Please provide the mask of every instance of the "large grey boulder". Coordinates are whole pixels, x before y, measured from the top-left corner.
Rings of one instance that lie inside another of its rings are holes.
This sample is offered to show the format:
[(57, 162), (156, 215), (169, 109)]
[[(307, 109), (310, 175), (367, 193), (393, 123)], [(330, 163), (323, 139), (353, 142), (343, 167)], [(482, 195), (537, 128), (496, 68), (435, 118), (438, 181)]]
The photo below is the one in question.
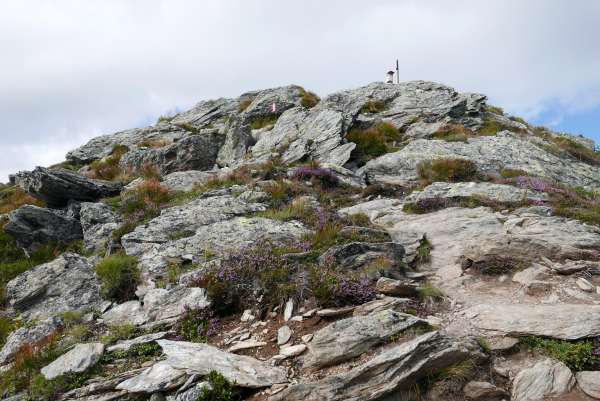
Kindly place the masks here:
[(206, 344), (158, 340), (158, 344), (162, 347), (164, 353), (167, 357), (166, 362), (176, 369), (187, 370), (202, 375), (206, 375), (212, 371), (217, 371), (230, 381), (241, 387), (257, 388), (266, 387), (287, 381), (285, 371), (279, 368), (270, 366), (265, 363), (251, 357), (232, 354)]
[(529, 368), (521, 370), (514, 379), (512, 390), (512, 401), (537, 401), (552, 397), (557, 397), (567, 393), (572, 389), (575, 383), (575, 379), (569, 368), (561, 362), (549, 359), (546, 359)]
[(103, 354), (104, 350), (104, 345), (101, 343), (89, 343), (87, 344), (78, 344), (72, 349), (58, 358), (48, 365), (42, 368), (41, 372), (47, 380), (51, 380), (68, 373), (78, 373), (83, 372), (97, 363)]
[(523, 201), (543, 201), (549, 199), (546, 194), (509, 185), (497, 184), (485, 182), (461, 182), (457, 183), (435, 182), (420, 191), (415, 191), (405, 198), (405, 203), (420, 203), (443, 199), (448, 201), (458, 199), (474, 197), (478, 197), (502, 203), (515, 203)]
[(332, 401), (370, 401), (383, 399), (387, 396), (393, 394), (401, 399), (403, 392), (408, 392), (421, 379), (434, 375), (449, 366), (470, 359), (477, 360), (484, 357), (478, 345), (474, 339), (459, 340), (437, 332), (433, 332), (420, 336), (413, 340), (385, 350), (369, 361), (347, 372), (334, 374), (317, 381), (312, 381), (296, 384), (273, 396), (269, 397), (269, 401), (302, 401), (309, 400)]
[(93, 263), (86, 258), (76, 254), (65, 253), (53, 261), (36, 267), (21, 274), (7, 283), (6, 288), (7, 301), (12, 307), (23, 315), (33, 318), (41, 318), (69, 311), (85, 311), (98, 308), (103, 302), (100, 293), (100, 285), (95, 273)]
[(161, 148), (139, 149), (130, 151), (123, 156), (120, 162), (122, 168), (136, 170), (148, 165), (157, 167), (163, 175), (177, 171), (194, 170), (211, 170), (215, 165), (218, 152), (223, 144), (224, 136), (215, 130), (209, 132), (188, 136), (170, 145)]
[(497, 332), (507, 335), (523, 336), (528, 335), (549, 337), (566, 340), (574, 340), (600, 336), (600, 306), (593, 305), (573, 304), (540, 305), (522, 304), (481, 304), (469, 308), (465, 313), (475, 327), (479, 329)]
[(115, 344), (111, 346), (107, 347), (106, 352), (122, 351), (126, 351), (133, 347), (137, 345), (151, 343), (164, 338), (170, 333), (166, 332), (157, 332), (143, 335), (129, 340), (120, 340)]
[(600, 399), (600, 371), (581, 371), (576, 373), (576, 378), (578, 386), (584, 393), (596, 399)]
[(312, 368), (318, 368), (335, 364), (351, 359), (364, 353), (379, 344), (384, 343), (394, 336), (398, 335), (408, 329), (419, 325), (426, 326), (426, 322), (414, 316), (401, 313), (390, 310), (384, 310), (367, 316), (356, 316), (337, 321), (315, 332), (312, 340), (308, 345), (308, 352), (304, 361), (304, 366)]
[(125, 390), (131, 393), (151, 393), (171, 390), (180, 386), (185, 383), (186, 377), (185, 371), (173, 368), (169, 363), (163, 362), (158, 362), (138, 375), (128, 379), (120, 383), (116, 386), (116, 390)]
[(32, 171), (23, 171), (16, 174), (15, 179), (15, 183), (34, 197), (45, 201), (50, 208), (58, 208), (66, 206), (71, 201), (95, 201), (101, 198), (118, 195), (122, 188), (122, 184), (99, 180), (93, 180), (70, 171), (62, 170), (51, 170), (42, 167), (38, 167)]
[(255, 212), (265, 210), (266, 206), (262, 204), (247, 202), (233, 195), (226, 195), (195, 199), (183, 205), (169, 208), (162, 211), (160, 215), (144, 225), (139, 226), (132, 232), (122, 237), (122, 244), (129, 255), (140, 255), (153, 245), (164, 244), (185, 233), (194, 234), (198, 228), (217, 222), (230, 219), (230, 218)]
[(105, 249), (108, 241), (110, 241), (113, 231), (119, 227), (120, 221), (119, 216), (115, 213), (111, 207), (103, 203), (82, 202), (80, 206), (80, 222), (82, 227), (84, 243), (87, 249), (99, 251)]
[(5, 232), (15, 239), (18, 245), (25, 248), (34, 249), (41, 245), (49, 243), (61, 243), (66, 244), (83, 238), (82, 228), (80, 222), (63, 211), (43, 208), (32, 205), (26, 205), (9, 213), (8, 217), (9, 221), (4, 228)]
[(16, 355), (22, 346), (29, 344), (34, 344), (42, 340), (56, 331), (61, 327), (62, 321), (56, 317), (52, 317), (43, 320), (32, 325), (21, 327), (10, 333), (6, 340), (6, 341), (0, 352), (0, 365), (10, 362)]
[(479, 170), (485, 173), (497, 173), (504, 168), (522, 170), (533, 176), (540, 176), (572, 186), (581, 186), (591, 189), (600, 188), (600, 171), (594, 166), (572, 159), (557, 156), (547, 150), (536, 141), (503, 130), (499, 135), (472, 138), (465, 142), (448, 142), (441, 140), (427, 140), (421, 139), (412, 141), (400, 151), (386, 154), (368, 162), (360, 171), (365, 174), (370, 182), (392, 183), (403, 185), (413, 185), (417, 180), (417, 166), (419, 162), (441, 158), (456, 158), (470, 160), (476, 164)]
[(346, 269), (353, 270), (357, 270), (371, 265), (379, 260), (384, 259), (390, 262), (393, 266), (397, 267), (402, 263), (404, 255), (404, 249), (402, 245), (392, 242), (373, 243), (359, 242), (352, 242), (347, 244), (333, 246), (319, 257), (319, 263), (334, 263)]
[(194, 309), (202, 309), (208, 307), (210, 304), (205, 288), (201, 288), (176, 286), (168, 290), (164, 289), (151, 289), (144, 295), (143, 302), (144, 309), (149, 319), (158, 322), (177, 318), (184, 314), (187, 307)]

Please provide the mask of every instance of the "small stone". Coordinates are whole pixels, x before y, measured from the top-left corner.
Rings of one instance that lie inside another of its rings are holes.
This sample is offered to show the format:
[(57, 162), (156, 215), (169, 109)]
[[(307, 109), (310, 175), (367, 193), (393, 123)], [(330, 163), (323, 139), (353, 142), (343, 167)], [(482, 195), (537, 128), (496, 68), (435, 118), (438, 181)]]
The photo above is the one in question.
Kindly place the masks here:
[(600, 371), (581, 371), (576, 374), (577, 383), (580, 389), (586, 394), (596, 399), (600, 399)]
[(237, 343), (228, 349), (228, 352), (236, 352), (242, 350), (261, 347), (262, 347), (268, 344), (266, 342), (262, 342), (251, 340), (247, 340), (249, 341), (242, 341)]
[(243, 322), (253, 321), (255, 318), (252, 314), (252, 310), (248, 309), (244, 311), (240, 320)]
[(289, 321), (292, 316), (294, 309), (294, 303), (293, 299), (289, 299), (286, 304), (285, 306), (284, 313), (284, 319), (286, 322)]
[(487, 342), (491, 352), (505, 352), (510, 350), (514, 348), (519, 342), (518, 338), (508, 337), (494, 337), (487, 339)]
[(316, 314), (318, 310), (317, 308), (310, 310), (303, 314), (302, 316), (305, 318), (310, 318)]
[(279, 346), (286, 344), (290, 339), (292, 334), (292, 330), (286, 325), (281, 327), (278, 331), (277, 342)]
[(307, 348), (308, 347), (304, 344), (300, 344), (298, 345), (282, 347), (280, 349), (280, 355), (282, 355), (286, 357), (292, 357), (297, 356), (303, 353)]
[(155, 364), (138, 375), (122, 382), (116, 386), (116, 389), (131, 392), (153, 393), (159, 391), (166, 391), (180, 386), (186, 382), (186, 375), (185, 371), (174, 368), (166, 362), (162, 361)]
[(376, 286), (376, 290), (380, 293), (386, 295), (404, 297), (413, 297), (418, 295), (418, 284), (410, 280), (396, 280), (384, 277), (382, 277), (377, 281)]
[(303, 321), (303, 317), (298, 315), (297, 316), (293, 316), (290, 320), (291, 321), (297, 322), (301, 322)]
[(100, 359), (104, 351), (104, 345), (101, 343), (91, 343), (87, 344), (78, 344), (71, 350), (58, 358), (40, 370), (46, 379), (51, 380), (67, 373), (79, 373), (84, 371), (90, 367), (95, 365)]
[(323, 309), (317, 312), (317, 315), (321, 317), (335, 317), (349, 314), (354, 311), (355, 307), (353, 306), (348, 306), (350, 307), (335, 308), (327, 309)]
[(307, 334), (301, 337), (301, 339), (304, 343), (308, 343), (312, 340), (314, 335), (311, 333), (312, 334)]
[(595, 290), (595, 286), (589, 282), (589, 281), (584, 278), (578, 278), (576, 281), (577, 286), (582, 290), (586, 292), (592, 292)]

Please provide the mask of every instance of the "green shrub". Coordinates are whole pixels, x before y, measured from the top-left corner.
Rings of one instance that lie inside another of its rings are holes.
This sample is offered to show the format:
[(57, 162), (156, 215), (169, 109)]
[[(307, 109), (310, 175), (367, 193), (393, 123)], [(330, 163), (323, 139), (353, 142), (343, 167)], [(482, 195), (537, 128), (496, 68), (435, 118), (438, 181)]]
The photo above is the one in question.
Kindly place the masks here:
[(8, 337), (19, 325), (12, 319), (7, 317), (0, 316), (0, 350), (4, 346)]
[(245, 111), (251, 104), (253, 102), (253, 98), (245, 98), (247, 99), (240, 100), (238, 107), (238, 111), (241, 112)]
[(8, 213), (21, 207), (25, 205), (34, 205), (44, 207), (45, 203), (42, 201), (34, 198), (20, 188), (18, 187), (12, 186), (0, 190), (0, 214)]
[(256, 129), (260, 129), (266, 127), (270, 125), (274, 125), (278, 119), (278, 115), (268, 115), (266, 116), (260, 117), (254, 120), (250, 125), (251, 129), (256, 130)]
[(101, 282), (103, 295), (107, 298), (119, 302), (124, 302), (135, 298), (135, 292), (140, 281), (140, 274), (137, 265), (137, 258), (121, 254), (116, 254), (104, 258), (96, 266), (96, 273)]
[(187, 341), (199, 343), (206, 343), (209, 337), (215, 335), (218, 331), (220, 324), (218, 319), (214, 317), (212, 310), (208, 308), (198, 309), (194, 309), (186, 307), (184, 315), (182, 317), (175, 326), (175, 330), (178, 336), (184, 340)]
[(486, 111), (490, 113), (501, 115), (504, 115), (504, 111), (502, 108), (495, 106), (488, 105), (486, 108)]
[(572, 157), (580, 161), (597, 166), (600, 165), (600, 154), (589, 148), (569, 138), (562, 136), (552, 136), (552, 142), (559, 148), (565, 152)]
[(109, 328), (109, 333), (101, 338), (101, 341), (106, 344), (111, 344), (116, 342), (120, 340), (126, 340), (135, 337), (137, 333), (137, 330), (135, 326), (131, 324), (125, 324), (121, 325), (111, 325)]
[(469, 160), (461, 159), (439, 158), (441, 159), (429, 160), (420, 162), (417, 166), (417, 172), (424, 185), (429, 185), (430, 183), (442, 181), (443, 182), (463, 182), (476, 180), (478, 176), (478, 171), (475, 163)]
[(372, 159), (393, 151), (398, 150), (394, 146), (395, 143), (402, 140), (402, 136), (398, 129), (392, 124), (388, 122), (383, 122), (373, 127), (366, 130), (358, 129), (352, 129), (346, 136), (347, 140), (356, 144), (356, 146), (352, 153), (352, 159), (362, 165)]
[(367, 102), (363, 105), (361, 109), (361, 113), (378, 113), (383, 111), (386, 109), (386, 105), (383, 101), (377, 100), (372, 100)]
[(529, 126), (529, 123), (528, 125), (527, 121), (520, 117), (514, 116), (510, 116), (509, 118), (513, 121), (520, 123), (524, 125)]
[(500, 172), (501, 177), (506, 179), (519, 177), (522, 176), (526, 176), (530, 175), (526, 172), (522, 170), (518, 169), (502, 169)]
[(206, 378), (210, 384), (210, 388), (204, 388), (203, 393), (199, 396), (198, 401), (236, 401), (241, 400), (241, 396), (238, 390), (234, 386), (234, 384), (230, 383), (223, 375), (215, 371), (211, 371)]
[(442, 300), (444, 296), (442, 291), (436, 287), (429, 283), (425, 283), (424, 285), (418, 288), (419, 296), (423, 302), (432, 301), (438, 301)]
[(493, 119), (485, 119), (483, 124), (481, 128), (478, 130), (478, 134), (482, 136), (493, 136), (497, 134), (499, 132), (506, 128), (506, 127), (497, 121)]
[(301, 96), (301, 105), (306, 108), (311, 108), (315, 106), (319, 103), (320, 99), (315, 93), (309, 91), (303, 90)]
[(574, 371), (591, 370), (595, 370), (598, 362), (598, 358), (594, 353), (595, 348), (592, 340), (574, 341), (567, 341), (532, 336), (520, 338), (520, 343), (533, 350), (554, 358), (562, 362)]
[(170, 116), (162, 115), (157, 119), (157, 123), (168, 123), (172, 121), (174, 117), (175, 116)]
[(414, 262), (416, 266), (424, 265), (429, 263), (431, 259), (431, 250), (434, 248), (425, 235), (421, 240), (417, 250)]
[(201, 130), (197, 127), (189, 123), (184, 122), (182, 123), (177, 123), (176, 125), (181, 128), (191, 133), (192, 134), (198, 134), (200, 131)]
[(448, 142), (467, 142), (468, 138), (475, 136), (474, 132), (463, 125), (457, 124), (449, 124), (442, 127), (432, 135), (433, 139), (437, 139), (444, 140)]

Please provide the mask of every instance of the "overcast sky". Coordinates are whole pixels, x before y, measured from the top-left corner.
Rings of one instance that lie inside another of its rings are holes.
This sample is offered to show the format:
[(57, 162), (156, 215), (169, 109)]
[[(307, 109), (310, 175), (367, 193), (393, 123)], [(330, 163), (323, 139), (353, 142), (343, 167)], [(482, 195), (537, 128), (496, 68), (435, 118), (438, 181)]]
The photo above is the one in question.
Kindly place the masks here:
[(236, 96), (245, 91), (295, 83), (322, 95), (378, 81), (399, 57), (401, 80), (425, 79), (445, 83), (463, 91), (486, 93), (491, 102), (536, 123), (600, 139), (600, 0), (475, 0), (471, 1), (375, 0), (237, 0), (0, 0), (0, 171), (0, 182), (10, 173), (64, 160), (64, 154), (92, 137), (154, 122), (159, 115), (190, 107), (199, 100), (225, 96)]

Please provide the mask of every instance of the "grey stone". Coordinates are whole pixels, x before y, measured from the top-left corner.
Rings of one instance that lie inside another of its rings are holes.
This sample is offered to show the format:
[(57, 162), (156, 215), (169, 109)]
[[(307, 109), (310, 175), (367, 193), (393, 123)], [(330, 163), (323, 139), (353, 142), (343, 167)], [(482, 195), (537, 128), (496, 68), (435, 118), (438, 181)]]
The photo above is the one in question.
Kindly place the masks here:
[(376, 299), (374, 300), (358, 306), (354, 309), (353, 314), (355, 316), (364, 316), (384, 310), (392, 310), (401, 312), (403, 308), (408, 306), (410, 304), (411, 300), (407, 298), (401, 298), (385, 296), (380, 299)]
[(201, 382), (196, 384), (192, 387), (184, 391), (179, 393), (174, 397), (173, 396), (173, 401), (197, 401), (201, 395), (203, 395), (205, 389), (211, 390), (210, 383), (206, 382)]
[(284, 308), (284, 312), (283, 317), (284, 317), (284, 321), (289, 321), (291, 318), (293, 314), (294, 310), (294, 303), (293, 299), (289, 299), (286, 303)]
[(312, 340), (308, 346), (309, 350), (305, 358), (304, 367), (317, 368), (333, 365), (358, 356), (375, 346), (384, 342), (410, 328), (421, 325), (426, 326), (425, 322), (417, 317), (389, 310), (384, 310), (367, 316), (356, 316), (337, 321), (315, 332)]
[(333, 246), (319, 257), (319, 263), (334, 263), (346, 269), (353, 270), (369, 267), (375, 262), (382, 259), (388, 260), (393, 266), (397, 267), (402, 263), (404, 255), (404, 249), (402, 245), (392, 242), (373, 243), (359, 242), (353, 242), (345, 244)]
[(6, 339), (6, 341), (0, 352), (0, 365), (4, 364), (11, 361), (19, 351), (21, 347), (27, 344), (34, 344), (42, 340), (58, 330), (61, 326), (62, 323), (60, 318), (52, 317), (41, 321), (30, 327), (29, 326), (21, 327), (10, 333)]
[(86, 249), (90, 250), (99, 251), (104, 250), (111, 238), (113, 231), (119, 227), (119, 219), (117, 214), (113, 211), (111, 207), (103, 203), (98, 203), (82, 202), (80, 212), (80, 220), (83, 232), (83, 238), (85, 243)]
[(464, 386), (463, 391), (464, 393), (469, 399), (487, 401), (496, 400), (500, 399), (504, 397), (508, 397), (508, 393), (504, 390), (488, 382), (470, 381)]
[(86, 344), (78, 344), (71, 350), (61, 356), (48, 365), (42, 368), (41, 372), (47, 380), (51, 380), (67, 373), (80, 373), (95, 365), (100, 359), (104, 351), (104, 345), (101, 343), (90, 343)]
[(126, 380), (117, 385), (116, 389), (121, 390), (125, 390), (132, 393), (152, 393), (160, 391), (167, 391), (178, 387), (184, 383), (186, 379), (186, 375), (185, 371), (173, 368), (169, 363), (161, 361), (136, 376)]
[(149, 318), (141, 303), (135, 300), (131, 300), (114, 306), (103, 314), (101, 317), (104, 323), (111, 325), (131, 324), (137, 326), (141, 325), (147, 322)]
[(289, 326), (285, 325), (278, 329), (277, 342), (277, 344), (281, 346), (282, 345), (287, 344), (290, 339), (293, 333)]
[(591, 397), (596, 399), (600, 399), (600, 371), (581, 371), (576, 373), (577, 383), (579, 387), (583, 392)]
[(6, 296), (10, 305), (25, 316), (32, 318), (42, 318), (68, 311), (84, 311), (99, 308), (103, 301), (100, 295), (100, 285), (96, 277), (92, 263), (88, 259), (75, 254), (65, 253), (53, 261), (36, 267), (18, 276), (6, 284)]
[(419, 337), (413, 340), (385, 350), (369, 361), (347, 372), (334, 374), (317, 381), (313, 381), (296, 384), (273, 396), (269, 397), (269, 401), (303, 401), (308, 400), (331, 401), (372, 401), (381, 399), (396, 392), (409, 389), (420, 379), (430, 376), (453, 364), (469, 359), (477, 360), (483, 357), (475, 340), (470, 339), (460, 340), (449, 337), (438, 332), (432, 332)]
[(419, 285), (412, 280), (406, 279), (400, 280), (396, 280), (384, 277), (382, 277), (377, 281), (376, 286), (376, 290), (380, 293), (386, 295), (402, 297), (413, 297), (418, 295), (418, 291)]
[(27, 171), (19, 172), (15, 178), (15, 183), (34, 197), (45, 201), (50, 208), (58, 208), (66, 206), (71, 201), (95, 201), (101, 198), (113, 196), (119, 194), (122, 188), (122, 184), (99, 180), (93, 180), (75, 173), (64, 170), (50, 170), (42, 167), (38, 167), (31, 172)]
[(143, 149), (132, 150), (124, 155), (119, 163), (121, 167), (127, 169), (139, 169), (147, 165), (156, 166), (162, 174), (168, 174), (176, 171), (195, 170), (210, 170), (215, 166), (217, 155), (224, 141), (225, 137), (221, 134), (217, 132), (209, 132), (200, 134), (187, 136), (172, 144), (161, 148)]
[(184, 314), (186, 306), (193, 309), (202, 309), (210, 305), (210, 301), (208, 299), (206, 290), (203, 288), (190, 288), (177, 286), (168, 290), (164, 289), (152, 289), (145, 294), (143, 300), (143, 307), (146, 314), (150, 320), (159, 322), (176, 318)]
[(506, 335), (514, 335), (519, 336), (528, 335), (548, 337), (566, 340), (574, 340), (592, 337), (600, 336), (600, 306), (593, 305), (573, 304), (539, 305), (517, 304), (481, 304), (469, 308), (466, 312), (466, 316), (473, 316), (471, 323), (479, 329), (499, 332)]
[(509, 185), (497, 184), (485, 182), (462, 182), (456, 183), (436, 182), (429, 185), (420, 191), (415, 191), (405, 198), (405, 203), (415, 203), (433, 200), (447, 199), (448, 200), (474, 197), (478, 197), (504, 203), (517, 203), (525, 200), (537, 202), (547, 200), (548, 198), (547, 194), (530, 190), (519, 188)]
[(561, 362), (547, 359), (537, 363), (532, 367), (520, 371), (514, 379), (512, 389), (512, 401), (535, 401), (544, 399), (547, 397), (556, 397), (567, 393), (571, 390), (575, 383), (575, 379), (568, 367)]
[(181, 191), (185, 192), (193, 190), (196, 186), (201, 185), (217, 177), (219, 175), (215, 172), (200, 171), (192, 170), (185, 171), (173, 172), (163, 177), (162, 182), (168, 188), (173, 191)]
[(4, 229), (7, 234), (14, 238), (18, 245), (26, 248), (33, 249), (41, 245), (49, 243), (61, 243), (66, 244), (83, 238), (83, 234), (81, 225), (79, 221), (69, 216), (63, 211), (48, 209), (32, 205), (25, 205), (16, 210), (12, 211), (8, 216), (9, 220)]
[(177, 369), (183, 369), (195, 372), (202, 375), (207, 375), (210, 371), (214, 370), (222, 374), (225, 378), (241, 387), (259, 388), (271, 386), (276, 383), (282, 383), (287, 380), (285, 371), (268, 365), (251, 357), (232, 354), (206, 344), (157, 340), (167, 358), (166, 362)]

